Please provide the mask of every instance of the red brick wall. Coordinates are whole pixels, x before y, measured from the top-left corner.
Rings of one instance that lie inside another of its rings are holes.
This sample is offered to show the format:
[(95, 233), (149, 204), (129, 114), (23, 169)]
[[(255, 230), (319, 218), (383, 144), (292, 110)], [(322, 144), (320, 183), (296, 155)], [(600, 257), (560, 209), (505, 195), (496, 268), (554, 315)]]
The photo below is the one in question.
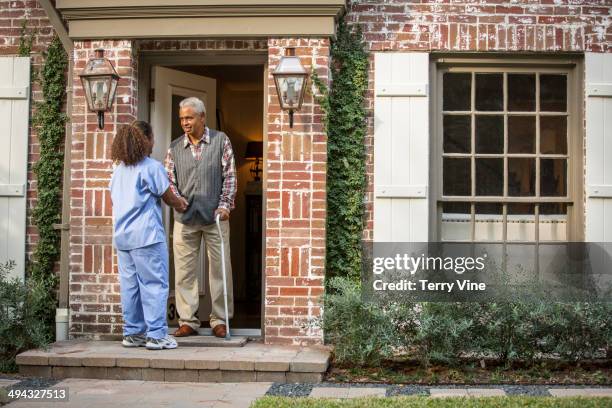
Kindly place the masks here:
[[(72, 115), (71, 198), (70, 288), (71, 325), (70, 332), (74, 337), (85, 336), (102, 337), (106, 334), (122, 334), (122, 325), (118, 278), (112, 245), (112, 209), (108, 187), (112, 170), (110, 151), (112, 140), (118, 125), (130, 122), (136, 118), (137, 94), (137, 51), (131, 41), (75, 41), (74, 46), (73, 111)], [(87, 111), (85, 96), (78, 75), (98, 47), (105, 48), (105, 56), (112, 62), (121, 78), (118, 85), (116, 99), (112, 113), (106, 113), (104, 130), (97, 130), (97, 116)]]
[[(76, 337), (87, 336), (101, 338), (122, 333), (121, 314), (116, 263), (112, 250), (112, 215), (107, 186), (111, 175), (109, 148), (117, 124), (129, 122), (136, 117), (137, 53), (142, 51), (233, 50), (257, 51), (269, 48), (270, 72), (276, 67), (285, 46), (294, 45), (306, 68), (315, 67), (322, 79), (327, 80), (329, 47), (327, 39), (272, 39), (267, 42), (263, 40), (220, 40), (75, 42), (74, 112), (73, 116), (72, 173), (71, 267), (70, 300), (72, 312), (71, 334)], [(323, 340), (320, 330), (311, 328), (313, 320), (320, 316), (319, 297), (323, 291), (325, 240), (325, 201), (326, 137), (323, 132), (322, 113), (311, 97), (307, 95), (302, 111), (296, 114), (294, 128), (289, 130), (287, 114), (280, 111), (273, 80), (270, 75), (267, 84), (269, 92), (267, 169), (268, 173), (266, 243), (267, 264), (265, 269), (268, 301), (265, 310), (266, 342), (292, 344), (319, 343)], [(96, 116), (86, 112), (84, 96), (77, 74), (97, 46), (102, 46), (122, 77), (113, 114), (106, 114), (106, 128), (103, 132), (96, 129)]]
[[(370, 0), (370, 1), (349, 1), (347, 17), (350, 24), (362, 27), (367, 48), (372, 52), (407, 52), (411, 51), (432, 52), (440, 51), (475, 52), (546, 52), (565, 51), (612, 52), (612, 0), (527, 0), (517, 1), (495, 0)], [(373, 240), (373, 146), (374, 122), (373, 118), (374, 60), (372, 55), (370, 59), (370, 80), (368, 92), (368, 131), (366, 135), (368, 191), (366, 203), (366, 228), (363, 235), (366, 240)]]
[[(323, 118), (319, 105), (315, 103), (311, 93), (307, 94), (301, 111), (295, 114), (295, 123), (293, 129), (289, 127), (288, 114), (281, 111), (273, 78), (268, 76), (268, 142), (266, 156), (267, 160), (265, 278), (266, 289), (265, 322), (266, 343), (285, 344), (309, 344), (322, 342), (322, 332), (311, 324), (320, 316), (319, 298), (323, 291), (325, 244), (327, 140), (322, 123)], [(329, 74), (329, 41), (325, 39), (270, 39), (268, 43), (269, 57), (269, 73), (277, 67), (286, 47), (295, 47), (302, 64), (308, 70), (315, 70), (321, 79), (327, 82)]]
[[(34, 34), (34, 41), (32, 45), (31, 60), (33, 72), (39, 72), (44, 62), (42, 53), (50, 42), (53, 36), (53, 30), (44, 11), (36, 1), (12, 1), (0, 0), (0, 56), (17, 56), (22, 25), (25, 20), (27, 34)], [(32, 224), (32, 211), (36, 204), (36, 178), (32, 171), (32, 165), (39, 160), (39, 145), (36, 131), (30, 127), (29, 137), (28, 162), (27, 209), (26, 256), (31, 256), (38, 239), (37, 229)], [(42, 92), (39, 82), (34, 82), (31, 87), (31, 105), (30, 120), (34, 112), (35, 103), (42, 100)]]

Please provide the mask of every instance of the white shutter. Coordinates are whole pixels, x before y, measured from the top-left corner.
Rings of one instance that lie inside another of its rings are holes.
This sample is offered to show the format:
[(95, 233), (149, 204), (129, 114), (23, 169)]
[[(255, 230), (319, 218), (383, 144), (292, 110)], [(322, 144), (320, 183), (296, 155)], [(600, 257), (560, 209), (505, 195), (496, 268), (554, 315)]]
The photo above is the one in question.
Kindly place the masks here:
[(428, 242), (429, 214), (428, 202), (429, 158), (429, 55), (425, 53), (377, 53), (375, 57), (374, 148), (374, 242)]
[(28, 144), (30, 61), (29, 57), (0, 57), (0, 262), (11, 260), (16, 261), (16, 268), (11, 275), (23, 278), (25, 265), (26, 212), (27, 164)]
[(586, 228), (586, 242), (612, 242), (612, 54), (592, 53), (585, 53), (586, 75), (585, 79), (586, 107)]

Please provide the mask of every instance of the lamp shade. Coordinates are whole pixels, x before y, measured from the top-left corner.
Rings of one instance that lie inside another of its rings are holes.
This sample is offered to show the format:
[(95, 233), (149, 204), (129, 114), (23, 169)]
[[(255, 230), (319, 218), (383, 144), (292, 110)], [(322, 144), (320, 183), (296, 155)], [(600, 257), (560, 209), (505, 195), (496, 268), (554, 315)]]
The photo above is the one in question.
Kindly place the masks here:
[(246, 144), (248, 145), (247, 146), (246, 151), (244, 157), (246, 159), (253, 159), (262, 158), (263, 156), (263, 142), (259, 141), (251, 141)]

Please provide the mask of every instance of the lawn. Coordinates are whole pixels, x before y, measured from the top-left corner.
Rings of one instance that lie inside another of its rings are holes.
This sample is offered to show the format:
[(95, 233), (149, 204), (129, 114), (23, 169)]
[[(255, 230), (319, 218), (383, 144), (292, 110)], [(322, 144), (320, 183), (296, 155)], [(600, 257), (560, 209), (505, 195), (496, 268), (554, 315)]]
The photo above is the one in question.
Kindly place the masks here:
[(453, 408), (457, 407), (468, 408), (522, 408), (526, 407), (543, 408), (608, 408), (612, 407), (612, 398), (587, 398), (583, 397), (569, 398), (541, 397), (521, 397), (455, 398), (405, 397), (371, 398), (359, 398), (343, 400), (307, 398), (265, 397), (256, 401), (250, 408), (384, 408)]

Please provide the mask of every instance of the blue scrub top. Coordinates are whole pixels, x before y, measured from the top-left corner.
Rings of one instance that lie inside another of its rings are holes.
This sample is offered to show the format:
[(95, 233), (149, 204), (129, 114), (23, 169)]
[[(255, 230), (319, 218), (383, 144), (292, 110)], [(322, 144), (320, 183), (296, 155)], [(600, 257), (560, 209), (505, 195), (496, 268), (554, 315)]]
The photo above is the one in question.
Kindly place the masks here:
[(114, 233), (114, 242), (117, 249), (122, 250), (129, 250), (143, 247), (157, 243), (167, 241), (162, 221), (161, 204), (160, 198), (170, 186), (167, 174), (163, 166), (156, 160), (147, 157), (135, 165), (127, 166), (122, 163), (115, 168), (110, 184), (113, 207)]

